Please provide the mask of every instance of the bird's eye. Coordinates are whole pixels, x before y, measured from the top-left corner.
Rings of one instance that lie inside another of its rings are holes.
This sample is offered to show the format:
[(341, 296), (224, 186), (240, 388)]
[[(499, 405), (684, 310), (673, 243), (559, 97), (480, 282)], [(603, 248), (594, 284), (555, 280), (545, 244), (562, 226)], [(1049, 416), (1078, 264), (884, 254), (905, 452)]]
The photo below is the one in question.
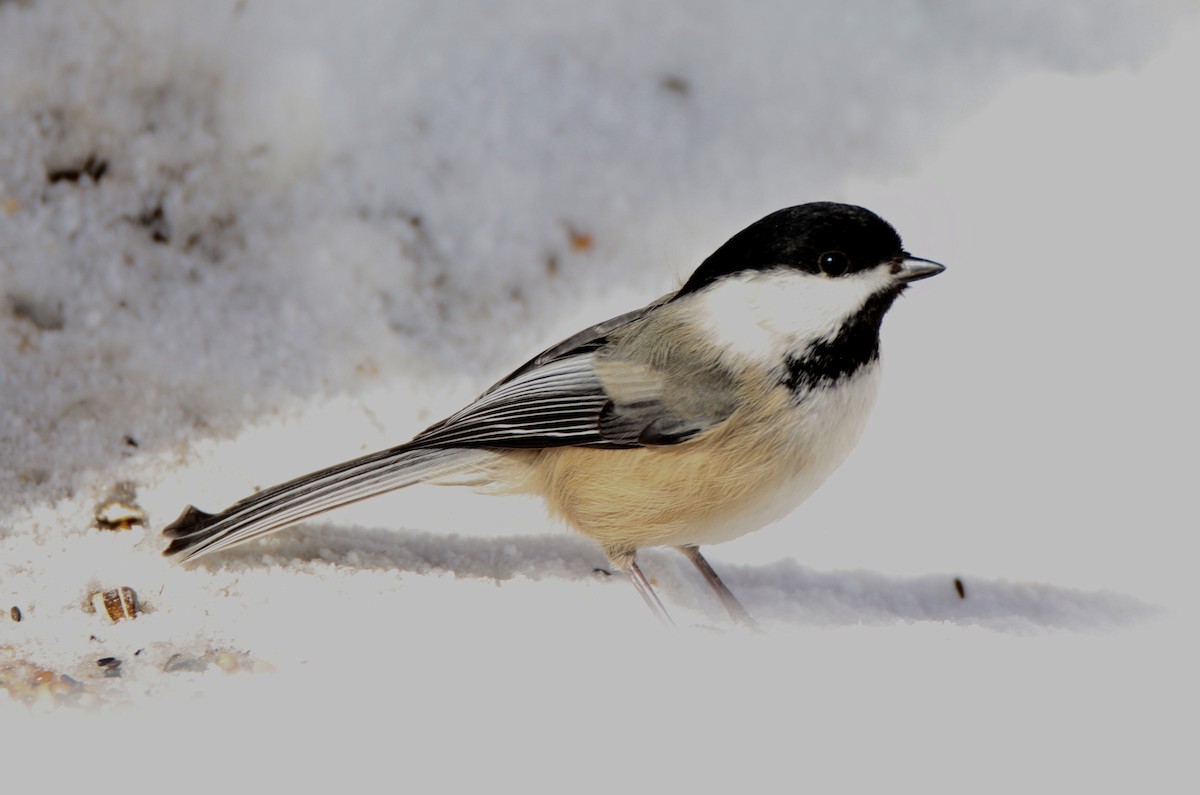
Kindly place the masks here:
[(830, 251), (821, 254), (818, 259), (818, 264), (820, 271), (830, 276), (840, 276), (846, 273), (849, 269), (850, 265), (850, 261), (847, 255), (840, 251)]

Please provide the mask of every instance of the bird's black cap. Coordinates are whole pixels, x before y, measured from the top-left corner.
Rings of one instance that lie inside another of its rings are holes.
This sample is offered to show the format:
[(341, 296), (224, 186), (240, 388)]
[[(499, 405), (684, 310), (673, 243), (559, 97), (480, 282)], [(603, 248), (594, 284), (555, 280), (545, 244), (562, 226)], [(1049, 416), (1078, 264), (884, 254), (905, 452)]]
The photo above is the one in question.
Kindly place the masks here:
[(703, 262), (686, 282), (678, 295), (697, 291), (726, 275), (753, 270), (767, 270), (783, 266), (814, 273), (821, 273), (823, 257), (831, 254), (837, 261), (838, 273), (851, 273), (872, 268), (884, 262), (905, 257), (901, 241), (893, 227), (873, 212), (859, 206), (829, 202), (815, 202), (782, 209), (767, 216), (736, 234)]

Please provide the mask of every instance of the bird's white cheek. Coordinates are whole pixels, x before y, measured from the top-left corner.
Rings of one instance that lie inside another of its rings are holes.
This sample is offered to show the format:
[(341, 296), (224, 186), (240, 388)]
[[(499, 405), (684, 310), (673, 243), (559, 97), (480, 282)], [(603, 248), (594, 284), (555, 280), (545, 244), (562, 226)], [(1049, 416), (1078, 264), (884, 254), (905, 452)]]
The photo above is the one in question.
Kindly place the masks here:
[(776, 342), (776, 334), (763, 324), (754, 309), (746, 290), (739, 284), (715, 286), (700, 296), (696, 327), (710, 337), (716, 349), (756, 360), (772, 353)]
[(699, 294), (699, 327), (706, 330), (717, 348), (756, 360), (776, 361), (787, 352), (800, 349), (817, 340), (833, 336), (842, 323), (860, 309), (869, 297), (881, 287), (873, 271), (834, 279), (787, 269), (763, 273), (759, 272), (731, 277)]

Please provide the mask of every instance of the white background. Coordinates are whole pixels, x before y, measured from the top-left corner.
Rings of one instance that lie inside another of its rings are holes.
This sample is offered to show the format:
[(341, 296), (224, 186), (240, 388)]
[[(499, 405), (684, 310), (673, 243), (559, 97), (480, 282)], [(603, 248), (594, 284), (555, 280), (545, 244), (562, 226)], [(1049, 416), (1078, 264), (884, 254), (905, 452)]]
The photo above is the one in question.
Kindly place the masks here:
[[(1196, 202), (1198, 126), (1194, 98), (1200, 48), (1192, 5), (1164, 3), (515, 3), (123, 2), (101, 5), (37, 0), (0, 3), (0, 605), (21, 607), (23, 622), (0, 621), (0, 713), (6, 782), (69, 783), (101, 791), (278, 788), (777, 791), (1193, 791), (1197, 592), (1194, 575)], [(185, 569), (161, 559), (158, 532), (189, 501), (211, 511), (278, 480), (407, 439), (553, 340), (668, 291), (729, 235), (773, 209), (820, 198), (861, 203), (892, 221), (913, 253), (948, 264), (946, 274), (913, 287), (884, 322), (884, 390), (863, 442), (824, 488), (785, 522), (707, 553), (767, 632), (735, 631), (682, 558), (650, 551), (643, 562), (683, 629), (665, 633), (591, 545), (548, 521), (536, 502), (419, 488), (364, 504)], [(131, 482), (151, 527), (113, 534), (92, 527), (92, 512), (118, 482)], [(146, 612), (112, 627), (81, 607), (93, 590), (134, 587)], [(40, 670), (79, 682), (67, 697), (8, 686)], [(121, 658), (121, 678), (103, 678), (97, 658)], [(93, 176), (49, 179), (91, 159)], [(164, 671), (176, 654), (197, 670)]]

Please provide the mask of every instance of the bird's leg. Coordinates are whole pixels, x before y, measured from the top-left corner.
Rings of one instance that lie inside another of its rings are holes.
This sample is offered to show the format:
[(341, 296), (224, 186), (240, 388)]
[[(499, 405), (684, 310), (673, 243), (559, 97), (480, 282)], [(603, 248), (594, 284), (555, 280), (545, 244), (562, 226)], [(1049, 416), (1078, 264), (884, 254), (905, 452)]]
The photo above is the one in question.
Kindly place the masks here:
[(759, 626), (728, 588), (700, 552), (697, 546), (683, 546), (677, 548), (700, 572), (735, 621), (755, 630), (760, 630)]
[(636, 562), (636, 554), (610, 555), (610, 559), (615, 565), (629, 576), (632, 583), (647, 605), (659, 620), (665, 625), (674, 627), (674, 622), (656, 593)]

